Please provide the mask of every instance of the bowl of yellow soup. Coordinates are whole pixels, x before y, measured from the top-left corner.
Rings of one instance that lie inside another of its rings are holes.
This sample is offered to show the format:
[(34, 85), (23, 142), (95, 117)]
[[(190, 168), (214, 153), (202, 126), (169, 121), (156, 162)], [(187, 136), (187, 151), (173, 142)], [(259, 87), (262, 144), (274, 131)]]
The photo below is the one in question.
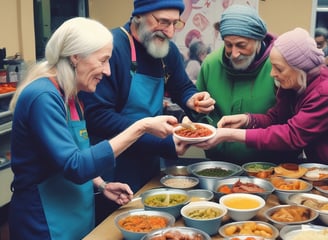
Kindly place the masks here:
[(150, 210), (161, 211), (166, 212), (172, 214), (176, 218), (180, 216), (180, 211), (183, 206), (190, 202), (190, 196), (186, 190), (169, 188), (159, 188), (148, 190), (141, 194), (141, 200), (144, 206), (145, 210)]
[(233, 220), (238, 221), (244, 221), (252, 219), (257, 213), (257, 212), (265, 206), (265, 200), (261, 197), (257, 195), (253, 194), (243, 193), (233, 193), (222, 196), (218, 202), (228, 209), (228, 214)]
[(183, 218), (184, 222), (186, 226), (191, 227), (197, 228), (205, 232), (210, 235), (218, 234), (218, 230), (221, 225), (222, 219), (227, 213), (227, 209), (219, 203), (207, 201), (198, 201), (196, 202), (191, 202), (183, 207), (181, 210), (181, 214)]

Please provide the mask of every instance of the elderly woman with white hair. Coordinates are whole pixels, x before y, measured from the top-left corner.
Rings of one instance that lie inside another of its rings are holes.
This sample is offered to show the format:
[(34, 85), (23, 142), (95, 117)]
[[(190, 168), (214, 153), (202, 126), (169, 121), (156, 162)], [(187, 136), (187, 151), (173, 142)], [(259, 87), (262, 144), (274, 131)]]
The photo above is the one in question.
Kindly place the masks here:
[(13, 98), (10, 106), (14, 113), (13, 118), (11, 150), (11, 164), (14, 175), (14, 179), (11, 187), (13, 192), (9, 213), (9, 220), (10, 238), (14, 240), (26, 239), (41, 240), (51, 239), (66, 240), (81, 239), (94, 228), (94, 203), (93, 184), (100, 189), (105, 196), (120, 205), (128, 203), (133, 198), (133, 193), (127, 184), (116, 182), (106, 183), (99, 177), (105, 169), (112, 169), (116, 163), (115, 158), (125, 150), (146, 132), (163, 138), (172, 133), (173, 128), (172, 124), (177, 123), (177, 119), (171, 116), (163, 116), (151, 118), (145, 118), (137, 121), (123, 132), (110, 140), (104, 140), (95, 145), (90, 147), (83, 114), (83, 107), (76, 96), (79, 91), (94, 92), (103, 75), (109, 76), (111, 72), (108, 60), (111, 56), (113, 47), (113, 37), (106, 27), (96, 21), (85, 18), (73, 18), (63, 23), (54, 33), (47, 44), (45, 52), (45, 60), (37, 64), (31, 69), (26, 78), (19, 86)]
[[(226, 116), (222, 117), (217, 126), (219, 128), (215, 137), (208, 141), (196, 145), (198, 146), (207, 149), (221, 142), (228, 141), (245, 142), (248, 147), (260, 149), (282, 150), (295, 149), (304, 149), (308, 162), (328, 163), (328, 70), (324, 63), (324, 56), (322, 50), (317, 49), (315, 41), (305, 29), (297, 28), (279, 36), (275, 42), (270, 54), (270, 60), (272, 64), (271, 74), (275, 79), (276, 84), (279, 88), (277, 94), (277, 102), (275, 106), (268, 110), (267, 114), (241, 114)], [(247, 128), (245, 129), (234, 129), (236, 128)]]

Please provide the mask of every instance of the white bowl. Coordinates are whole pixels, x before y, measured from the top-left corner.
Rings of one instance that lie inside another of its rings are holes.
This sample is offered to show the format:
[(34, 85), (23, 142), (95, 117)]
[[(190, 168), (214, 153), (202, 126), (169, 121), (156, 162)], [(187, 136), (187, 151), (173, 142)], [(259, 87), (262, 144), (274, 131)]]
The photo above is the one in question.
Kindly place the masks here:
[[(216, 132), (216, 128), (213, 126), (208, 124), (200, 123), (193, 123), (193, 124), (196, 128), (196, 130), (189, 129), (185, 128), (182, 126), (178, 126), (173, 129), (173, 135), (180, 140), (184, 142), (192, 143), (196, 143), (208, 140), (215, 136)], [(178, 134), (177, 135), (177, 131), (184, 129), (192, 134), (199, 132), (201, 132), (198, 130), (203, 128), (206, 128), (210, 133), (209, 135), (203, 136), (193, 137), (193, 135), (189, 136), (182, 136)]]
[[(222, 205), (226, 207), (228, 211), (228, 214), (233, 220), (238, 221), (244, 221), (249, 220), (255, 216), (259, 210), (263, 208), (265, 205), (265, 200), (261, 197), (257, 195), (245, 193), (233, 193), (222, 196), (219, 201)], [(230, 201), (236, 202), (234, 203), (238, 205), (238, 207), (231, 207), (231, 205), (227, 202), (232, 202)], [(250, 206), (251, 204), (255, 204), (255, 206)], [(240, 205), (243, 203), (245, 205)]]
[(203, 201), (199, 201), (195, 202), (192, 202), (184, 206), (181, 210), (181, 214), (184, 220), (185, 226), (197, 228), (211, 235), (217, 234), (218, 230), (221, 225), (222, 219), (227, 213), (227, 209), (222, 205), (215, 202)]
[(303, 224), (301, 225), (287, 225), (283, 227), (280, 231), (280, 236), (282, 240), (291, 240), (295, 238), (296, 236), (301, 235), (306, 239), (316, 239), (315, 234), (322, 234), (324, 233), (328, 240), (328, 234), (327, 227), (317, 225), (309, 224)]

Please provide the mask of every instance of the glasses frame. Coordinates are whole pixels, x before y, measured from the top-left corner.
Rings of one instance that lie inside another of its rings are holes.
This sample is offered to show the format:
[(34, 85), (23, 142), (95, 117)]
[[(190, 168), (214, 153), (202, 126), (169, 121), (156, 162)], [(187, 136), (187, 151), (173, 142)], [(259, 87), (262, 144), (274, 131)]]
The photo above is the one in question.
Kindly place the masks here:
[(160, 28), (162, 29), (169, 28), (172, 24), (175, 30), (180, 30), (184, 28), (185, 24), (185, 22), (180, 19), (172, 21), (168, 19), (162, 18), (157, 18), (155, 15), (151, 14), (151, 15), (155, 20)]

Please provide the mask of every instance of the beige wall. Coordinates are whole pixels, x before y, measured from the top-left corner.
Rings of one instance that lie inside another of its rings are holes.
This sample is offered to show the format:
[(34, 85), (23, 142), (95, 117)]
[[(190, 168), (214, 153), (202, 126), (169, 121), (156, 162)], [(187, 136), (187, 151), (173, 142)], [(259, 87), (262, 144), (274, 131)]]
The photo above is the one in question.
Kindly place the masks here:
[[(33, 15), (33, 0), (0, 0), (0, 27), (1, 31), (0, 36), (0, 48), (6, 47), (7, 51), (7, 56), (13, 56), (17, 51), (21, 53), (23, 58), (28, 61), (35, 60), (35, 45)], [(276, 34), (280, 34), (295, 27), (300, 26), (312, 32), (313, 22), (312, 18), (314, 10), (312, 5), (313, 1), (309, 0), (259, 0), (259, 12), (262, 18), (266, 21), (269, 31)], [(130, 17), (133, 7), (133, 0), (89, 0), (89, 14), (91, 18), (95, 18), (103, 23), (109, 28), (123, 25)]]
[(35, 59), (35, 46), (33, 12), (33, 0), (0, 0), (0, 27), (1, 31), (0, 36), (0, 48), (6, 47), (7, 52), (7, 56), (12, 56), (19, 52), (22, 56), (22, 57), (28, 61)]
[[(315, 18), (312, 22), (312, 17), (315, 16), (316, 6), (312, 6), (314, 1), (312, 0), (259, 0), (259, 13), (262, 18), (266, 22), (268, 30), (272, 33), (279, 35), (296, 27), (302, 27), (306, 29), (310, 32), (312, 32), (315, 24)], [(310, 25), (313, 23), (313, 26)]]

